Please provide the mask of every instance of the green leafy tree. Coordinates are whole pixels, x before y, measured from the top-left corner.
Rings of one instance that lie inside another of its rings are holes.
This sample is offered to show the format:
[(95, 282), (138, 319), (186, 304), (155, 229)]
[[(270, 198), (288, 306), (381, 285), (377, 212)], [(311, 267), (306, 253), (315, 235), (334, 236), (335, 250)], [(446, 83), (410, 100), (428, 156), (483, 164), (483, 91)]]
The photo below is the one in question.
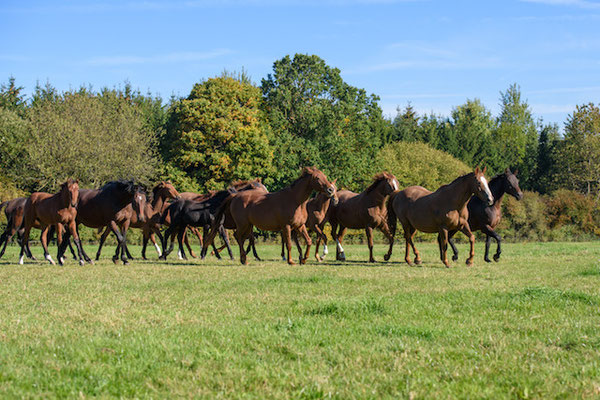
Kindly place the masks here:
[(77, 177), (83, 187), (96, 187), (109, 180), (121, 178), (133, 178), (147, 184), (155, 178), (157, 162), (153, 149), (153, 135), (147, 128), (139, 108), (119, 96), (113, 91), (103, 91), (100, 95), (85, 88), (75, 91), (71, 90), (60, 94), (48, 84), (43, 88), (38, 87), (31, 107), (28, 111), (28, 136), (23, 144), (26, 155), (27, 171), (21, 177), (20, 184), (32, 190), (53, 190), (68, 177)]
[(493, 155), (491, 140), (491, 136), (495, 127), (495, 123), (491, 115), (490, 111), (483, 106), (479, 99), (469, 100), (464, 104), (454, 108), (452, 111), (452, 119), (447, 121), (439, 126), (439, 146), (438, 148), (451, 154), (468, 165), (473, 166), (489, 163)]
[(547, 194), (558, 188), (559, 160), (559, 155), (558, 153), (561, 142), (559, 130), (557, 124), (549, 124), (545, 125), (540, 123), (537, 151), (537, 155), (531, 188), (536, 191), (542, 194)]
[(259, 105), (261, 98), (259, 89), (249, 83), (240, 81), (229, 77), (218, 77), (195, 85), (188, 97), (175, 103), (172, 109), (167, 132), (163, 141), (167, 159), (172, 166), (172, 172), (178, 170), (188, 175), (199, 185), (207, 189), (220, 188), (232, 180), (271, 176), (273, 169), (272, 162), (274, 153), (269, 141), (268, 131)]
[(23, 116), (25, 112), (26, 108), (25, 95), (22, 93), (23, 87), (16, 86), (15, 82), (15, 78), (11, 76), (9, 79), (7, 84), (0, 85), (0, 108), (9, 110), (17, 113), (18, 115)]
[(520, 183), (522, 188), (532, 188), (535, 184), (535, 168), (538, 140), (536, 123), (533, 119), (531, 111), (526, 101), (522, 100), (520, 88), (517, 84), (513, 84), (505, 92), (501, 92), (501, 112), (498, 118), (497, 127), (493, 133), (493, 143), (495, 155), (490, 166), (494, 172), (499, 172), (509, 166), (518, 168), (521, 176)]
[(261, 84), (264, 102), (264, 107), (273, 131), (273, 142), (278, 151), (275, 161), (277, 186), (282, 186), (295, 178), (299, 167), (306, 165), (316, 165), (327, 174), (337, 178), (341, 184), (351, 188), (361, 186), (370, 179), (369, 172), (373, 159), (389, 132), (389, 122), (384, 119), (376, 96), (367, 94), (365, 90), (356, 88), (344, 82), (340, 75), (339, 69), (328, 66), (322, 59), (314, 55), (296, 54), (292, 59), (289, 55), (274, 63), (273, 71)]
[(564, 143), (560, 152), (561, 160), (564, 164), (563, 176), (572, 189), (588, 194), (595, 194), (600, 197), (600, 108), (592, 103), (576, 106), (576, 110), (568, 118), (565, 126)]

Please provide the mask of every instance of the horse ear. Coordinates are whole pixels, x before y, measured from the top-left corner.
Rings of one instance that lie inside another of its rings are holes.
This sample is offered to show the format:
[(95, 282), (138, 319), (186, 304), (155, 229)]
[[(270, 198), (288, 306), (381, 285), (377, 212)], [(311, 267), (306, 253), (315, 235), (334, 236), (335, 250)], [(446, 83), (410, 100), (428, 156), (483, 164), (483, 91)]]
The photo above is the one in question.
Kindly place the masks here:
[(511, 174), (510, 168), (508, 166), (505, 170), (505, 174)]
[(482, 173), (485, 174), (486, 170), (487, 170), (487, 166), (484, 166)]
[(476, 166), (475, 171), (474, 170), (475, 174), (479, 174), (480, 172), (479, 166)]
[(337, 178), (335, 178), (332, 183), (333, 184), (335, 185), (337, 181)]
[(259, 183), (262, 183), (262, 178), (259, 177), (257, 180)]

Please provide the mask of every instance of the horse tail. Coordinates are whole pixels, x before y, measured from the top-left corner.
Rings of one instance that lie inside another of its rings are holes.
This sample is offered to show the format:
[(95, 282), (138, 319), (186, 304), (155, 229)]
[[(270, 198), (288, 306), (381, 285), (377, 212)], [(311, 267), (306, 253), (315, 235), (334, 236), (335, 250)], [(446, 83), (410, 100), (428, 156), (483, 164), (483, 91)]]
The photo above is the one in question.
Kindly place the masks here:
[(399, 192), (395, 192), (390, 195), (387, 202), (387, 222), (390, 233), (392, 237), (392, 239), (395, 235), (397, 224), (397, 217), (393, 204), (394, 200), (398, 193)]
[(201, 256), (204, 257), (206, 253), (208, 248), (212, 243), (219, 230), (219, 227), (224, 223), (225, 213), (229, 208), (231, 202), (234, 197), (231, 193), (220, 205), (216, 212), (209, 231), (204, 241)]

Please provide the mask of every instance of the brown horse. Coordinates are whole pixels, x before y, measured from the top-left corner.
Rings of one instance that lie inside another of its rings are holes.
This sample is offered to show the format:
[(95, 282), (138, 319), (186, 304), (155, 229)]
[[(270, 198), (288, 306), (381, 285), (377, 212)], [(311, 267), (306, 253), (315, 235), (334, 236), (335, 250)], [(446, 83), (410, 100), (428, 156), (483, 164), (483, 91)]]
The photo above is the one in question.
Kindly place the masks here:
[[(0, 210), (5, 207), (5, 215), (7, 219), (7, 224), (3, 233), (0, 237), (0, 244), (2, 248), (0, 251), (0, 258), (4, 255), (7, 244), (16, 233), (20, 241), (21, 240), (23, 232), (22, 224), (25, 204), (27, 200), (27, 197), (20, 197), (1, 203), (0, 206)], [(27, 257), (35, 260), (35, 257), (32, 255), (28, 245), (25, 250), (25, 252)], [(40, 229), (39, 223), (38, 226), (33, 227)]]
[(379, 229), (391, 242), (393, 238), (388, 227), (386, 203), (390, 194), (397, 190), (399, 185), (395, 176), (386, 171), (375, 176), (371, 185), (360, 194), (346, 190), (338, 191), (339, 203), (330, 210), (329, 221), (332, 227), (332, 235), (336, 243), (336, 260), (345, 261), (345, 254), (342, 245), (342, 240), (347, 228), (354, 229), (365, 229), (369, 250), (369, 262), (375, 262), (373, 255), (373, 239), (372, 234), (374, 228)]
[(28, 198), (25, 204), (23, 222), (24, 229), (19, 260), (19, 264), (23, 264), (24, 253), (29, 241), (29, 235), (32, 228), (38, 223), (42, 229), (42, 244), (44, 251), (44, 256), (51, 264), (55, 264), (48, 252), (47, 243), (47, 236), (48, 228), (52, 225), (56, 225), (59, 251), (57, 257), (60, 264), (63, 265), (63, 251), (61, 251), (61, 243), (63, 240), (63, 230), (65, 226), (72, 236), (77, 247), (80, 266), (84, 264), (81, 243), (78, 236), (76, 228), (76, 223), (77, 207), (79, 199), (79, 186), (77, 180), (69, 179), (62, 184), (59, 192), (53, 195), (45, 192), (35, 192)]
[[(486, 239), (484, 261), (491, 262), (489, 258), (489, 249), (492, 236), (497, 241), (497, 249), (496, 253), (493, 257), (495, 262), (499, 260), (501, 252), (501, 237), (494, 230), (500, 221), (502, 216), (502, 211), (501, 207), (504, 194), (507, 193), (519, 201), (523, 198), (523, 194), (519, 186), (519, 182), (516, 176), (518, 171), (512, 173), (508, 167), (504, 173), (497, 176), (490, 180), (489, 187), (494, 199), (493, 205), (489, 206), (477, 197), (472, 197), (467, 206), (469, 213), (468, 222), (472, 232), (481, 231), (486, 234)], [(458, 252), (453, 242), (452, 237), (457, 231), (453, 231), (449, 233), (449, 243), (453, 250), (454, 254), (452, 258), (455, 262), (458, 258)]]
[[(117, 221), (119, 212), (129, 204), (133, 202), (142, 206), (145, 201), (145, 194), (142, 188), (131, 181), (113, 181), (109, 182), (99, 189), (89, 190), (83, 189), (81, 190), (76, 222), (92, 228), (102, 228), (109, 226), (117, 238), (118, 243), (126, 249), (126, 238), (120, 233)], [(120, 257), (124, 264), (129, 263), (123, 252)], [(84, 258), (88, 262), (92, 262), (88, 255), (83, 251)], [(115, 257), (112, 262), (116, 262)]]
[[(153, 195), (151, 204), (144, 199), (144, 205), (140, 204), (141, 198), (139, 195), (135, 197), (133, 202), (129, 204), (117, 214), (117, 222), (121, 229), (121, 234), (124, 236), (128, 228), (138, 228), (143, 230), (143, 240), (142, 257), (146, 259), (145, 252), (149, 238), (153, 243), (160, 257), (163, 254), (154, 237), (155, 232), (158, 236), (162, 244), (162, 236), (160, 232), (160, 217), (168, 205), (167, 201), (179, 197), (179, 194), (170, 181), (161, 181), (152, 189)], [(107, 237), (110, 233), (110, 228), (106, 227), (101, 238), (96, 258), (97, 261), (100, 256), (102, 246)], [(118, 253), (121, 247), (117, 246), (115, 257), (118, 258)], [(127, 250), (126, 254), (129, 259), (134, 259)]]
[[(484, 174), (486, 169), (480, 170), (478, 166), (474, 172), (455, 179), (452, 183), (442, 186), (433, 193), (420, 186), (412, 186), (393, 194), (388, 201), (388, 221), (393, 237), (396, 227), (396, 218), (400, 220), (404, 230), (404, 236), (406, 241), (405, 260), (411, 266), (409, 246), (411, 246), (415, 255), (415, 264), (421, 264), (421, 258), (413, 242), (413, 236), (417, 230), (428, 233), (438, 233), (438, 243), (440, 251), (440, 257), (446, 267), (450, 267), (447, 257), (448, 235), (450, 231), (459, 230), (469, 238), (470, 244), (470, 255), (466, 262), (468, 266), (472, 266), (474, 254), (474, 236), (469, 228), (467, 204), (472, 195), (475, 194), (486, 203), (491, 205), (494, 201)], [(392, 253), (393, 240), (386, 256), (387, 261)]]
[[(232, 194), (223, 204), (219, 210), (212, 225), (210, 237), (222, 222), (226, 213), (230, 213), (236, 228), (235, 236), (240, 249), (240, 260), (242, 264), (248, 264), (244, 247), (245, 240), (251, 238), (254, 225), (264, 231), (282, 231), (288, 250), (288, 264), (294, 264), (291, 258), (291, 231), (297, 229), (303, 236), (307, 244), (307, 249), (301, 263), (306, 262), (312, 242), (304, 224), (306, 217), (302, 212), (302, 205), (309, 197), (313, 191), (319, 191), (325, 193), (337, 203), (336, 186), (329, 182), (324, 174), (319, 170), (313, 167), (305, 167), (300, 177), (289, 186), (277, 192), (269, 193), (253, 190)], [(205, 241), (202, 252), (205, 256), (207, 247), (207, 241)]]
[[(307, 218), (304, 224), (309, 233), (314, 231), (317, 235), (317, 239), (315, 251), (315, 257), (318, 262), (322, 262), (322, 258), (319, 255), (319, 244), (322, 240), (324, 244), (323, 253), (323, 258), (328, 254), (327, 247), (327, 237), (323, 232), (323, 228), (325, 224), (327, 212), (331, 204), (331, 200), (325, 193), (317, 193), (317, 195), (311, 199), (305, 202), (302, 206), (306, 211)], [(301, 256), (302, 256), (302, 250), (298, 239), (297, 230), (293, 230), (292, 235), (293, 239)], [(282, 236), (282, 242), (281, 255), (283, 260), (286, 260), (285, 255), (285, 244)], [(336, 180), (331, 183), (335, 184)]]

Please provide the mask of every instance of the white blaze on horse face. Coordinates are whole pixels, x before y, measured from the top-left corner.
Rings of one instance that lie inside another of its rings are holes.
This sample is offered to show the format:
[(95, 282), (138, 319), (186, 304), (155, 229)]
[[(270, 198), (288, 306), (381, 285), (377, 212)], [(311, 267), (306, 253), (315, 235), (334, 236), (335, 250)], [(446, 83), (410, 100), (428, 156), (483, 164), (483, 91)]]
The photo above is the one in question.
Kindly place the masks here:
[(482, 176), (479, 178), (482, 185), (491, 202), (493, 202), (493, 196), (489, 188), (488, 183), (485, 177), (483, 176)]
[(396, 191), (399, 189), (399, 185), (397, 179), (393, 179), (392, 182), (393, 190)]
[(159, 257), (161, 257), (162, 253), (160, 248), (158, 244), (156, 243), (154, 243), (154, 245), (155, 247)]

